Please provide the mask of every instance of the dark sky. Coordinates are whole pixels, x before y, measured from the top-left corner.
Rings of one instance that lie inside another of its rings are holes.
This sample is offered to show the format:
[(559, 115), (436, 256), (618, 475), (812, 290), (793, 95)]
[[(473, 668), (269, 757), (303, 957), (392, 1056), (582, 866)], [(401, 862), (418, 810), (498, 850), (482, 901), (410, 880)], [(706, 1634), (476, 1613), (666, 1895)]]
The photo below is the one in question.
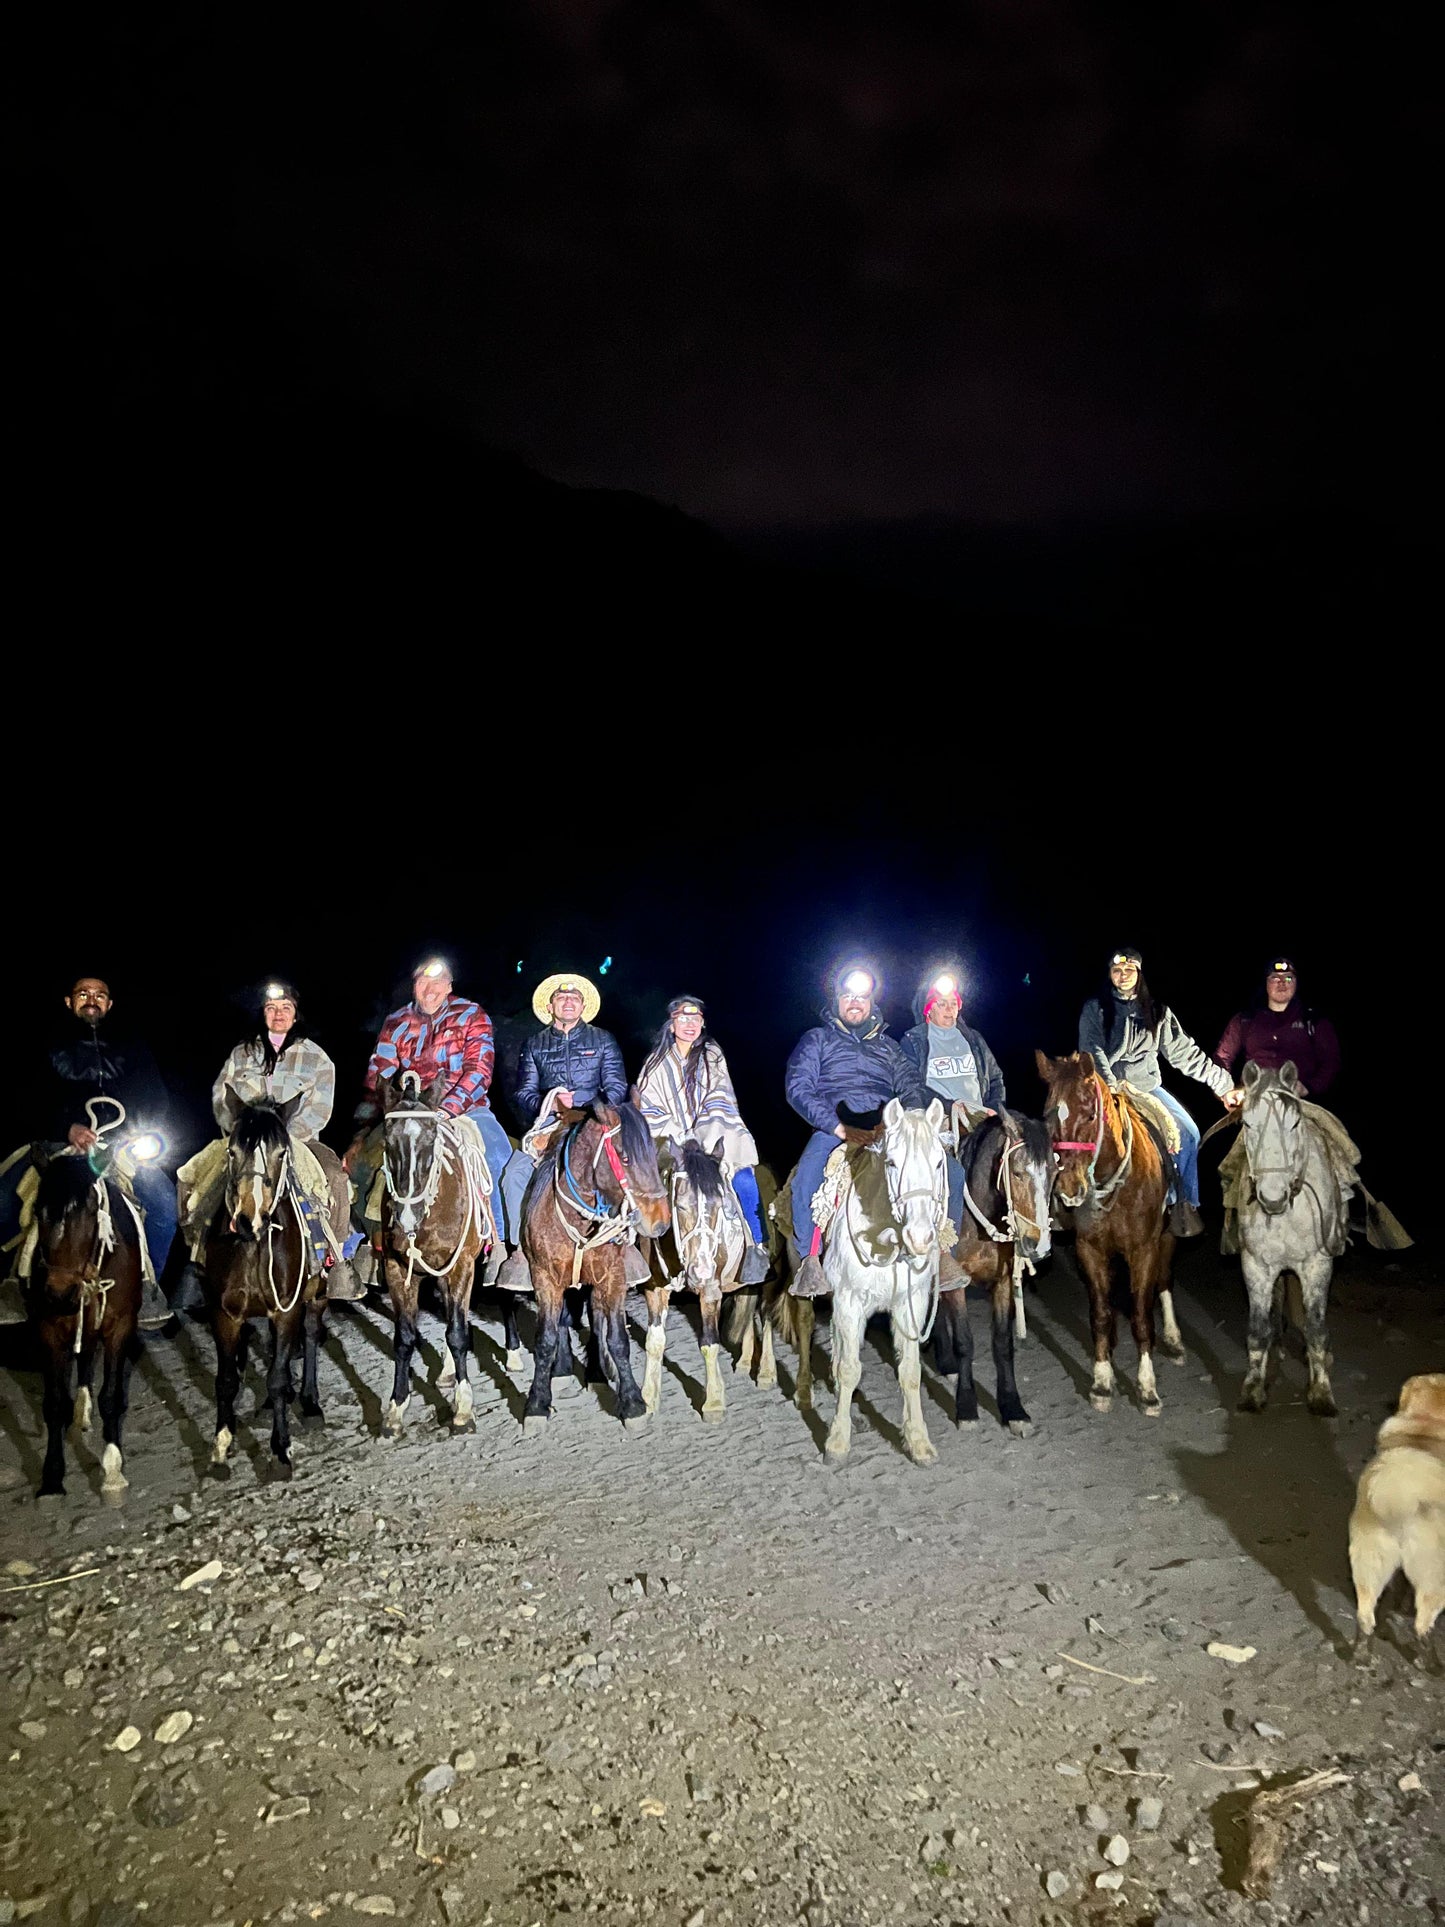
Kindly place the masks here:
[(68, 338), (86, 402), (139, 412), (184, 386), (200, 399), (244, 384), (266, 399), (317, 379), (511, 451), (562, 480), (642, 491), (727, 527), (808, 527), (917, 516), (1014, 523), (1333, 511), (1382, 518), (1412, 507), (1398, 456), (1412, 432), (1427, 121), (1421, 62), (1398, 28), (1309, 4), (1102, 6), (1062, 0), (815, 6), (735, 0), (526, 0), (482, 8), (424, 3), (329, 12), (175, 9), (37, 24), (21, 133), (31, 301), (47, 355)]

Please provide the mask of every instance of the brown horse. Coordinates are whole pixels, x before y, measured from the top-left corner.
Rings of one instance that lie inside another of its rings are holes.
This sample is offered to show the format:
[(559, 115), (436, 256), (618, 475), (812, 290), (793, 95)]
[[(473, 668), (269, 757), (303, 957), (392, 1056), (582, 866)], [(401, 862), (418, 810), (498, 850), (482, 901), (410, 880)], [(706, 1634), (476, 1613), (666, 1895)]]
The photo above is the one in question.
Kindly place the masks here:
[[(37, 1149), (35, 1160), (42, 1167), (36, 1205), (38, 1242), (32, 1265), (28, 1310), (42, 1350), (44, 1381), (43, 1409), (49, 1435), (39, 1495), (64, 1494), (64, 1433), (70, 1427), (73, 1438), (90, 1430), (91, 1382), (97, 1350), (104, 1352), (104, 1370), (99, 1399), (104, 1441), (102, 1493), (117, 1494), (129, 1484), (122, 1472), (121, 1429), (126, 1410), (129, 1363), (142, 1295), (142, 1259), (137, 1222), (118, 1184), (97, 1173), (88, 1157), (61, 1153), (46, 1160)], [(78, 1361), (78, 1393), (71, 1395), (71, 1361)]]
[[(497, 1240), (490, 1200), (496, 1176), (488, 1169), (480, 1135), (468, 1121), (451, 1117), (438, 1108), (447, 1081), (441, 1076), (425, 1091), (415, 1071), (405, 1071), (382, 1082), (384, 1197), (382, 1209), (382, 1250), (395, 1325), (395, 1384), (383, 1427), (392, 1437), (401, 1435), (410, 1394), (410, 1366), (417, 1339), (417, 1317), (421, 1276), (432, 1278), (443, 1301), (448, 1355), (436, 1382), (453, 1388), (453, 1430), (474, 1429), (473, 1398), (468, 1374), (471, 1345), (470, 1307), (476, 1262)], [(507, 1303), (508, 1364), (521, 1360), (511, 1300)]]
[(564, 1113), (564, 1124), (531, 1179), (523, 1204), (521, 1239), (540, 1316), (533, 1380), (524, 1411), (523, 1430), (530, 1436), (544, 1431), (552, 1409), (551, 1388), (560, 1342), (567, 1325), (565, 1292), (576, 1287), (591, 1287), (591, 1324), (604, 1372), (616, 1395), (625, 1429), (640, 1429), (648, 1414), (633, 1374), (625, 1315), (625, 1237), (634, 1227), (642, 1237), (659, 1238), (670, 1226), (669, 1200), (658, 1170), (656, 1145), (637, 1106), (634, 1101), (613, 1107), (599, 1100), (584, 1111)]
[(301, 1407), (304, 1418), (322, 1420), (317, 1380), (317, 1358), (324, 1308), (323, 1275), (312, 1263), (309, 1241), (291, 1180), (288, 1120), (301, 1101), (297, 1096), (279, 1107), (262, 1101), (243, 1107), (228, 1138), (225, 1199), (207, 1232), (203, 1283), (217, 1352), (217, 1427), (211, 1462), (215, 1477), (228, 1477), (228, 1455), (236, 1433), (235, 1399), (241, 1383), (252, 1318), (266, 1317), (272, 1331), (272, 1354), (266, 1378), (272, 1416), (271, 1448), (283, 1478), (292, 1475), (288, 1408), (294, 1397), (290, 1366), (299, 1343), (303, 1353)]
[(1132, 1303), (1131, 1325), (1138, 1351), (1138, 1391), (1145, 1414), (1158, 1415), (1161, 1407), (1152, 1358), (1156, 1296), (1162, 1306), (1165, 1354), (1182, 1363), (1184, 1352), (1169, 1290), (1175, 1240), (1167, 1225), (1169, 1174), (1167, 1155), (1144, 1116), (1130, 1101), (1127, 1091), (1111, 1092), (1099, 1077), (1093, 1057), (1087, 1051), (1056, 1060), (1036, 1051), (1037, 1070), (1048, 1087), (1045, 1115), (1056, 1159), (1054, 1199), (1066, 1209), (1079, 1211), (1076, 1256), (1089, 1290), (1095, 1359), (1090, 1398), (1096, 1410), (1109, 1411), (1114, 1393), (1113, 1350), (1116, 1324), (1110, 1297), (1112, 1262), (1120, 1258), (1126, 1268)]

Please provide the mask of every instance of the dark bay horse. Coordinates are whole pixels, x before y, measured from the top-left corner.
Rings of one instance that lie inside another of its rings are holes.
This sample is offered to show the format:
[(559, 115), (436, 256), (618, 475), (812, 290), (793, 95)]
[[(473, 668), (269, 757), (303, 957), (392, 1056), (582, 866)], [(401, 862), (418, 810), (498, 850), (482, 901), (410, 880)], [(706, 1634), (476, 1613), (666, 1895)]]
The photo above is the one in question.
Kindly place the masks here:
[(668, 1304), (674, 1291), (691, 1290), (698, 1295), (702, 1324), (701, 1348), (706, 1374), (706, 1395), (701, 1411), (705, 1422), (721, 1422), (725, 1412), (725, 1390), (720, 1365), (719, 1313), (724, 1293), (735, 1289), (750, 1239), (729, 1174), (723, 1169), (721, 1148), (712, 1155), (691, 1139), (679, 1146), (665, 1139), (660, 1147), (660, 1166), (671, 1194), (671, 1231), (652, 1246), (653, 1283), (644, 1288), (649, 1312), (643, 1397), (649, 1415), (656, 1411), (660, 1399)]
[(1022, 1272), (1049, 1255), (1051, 1240), (1049, 1221), (1054, 1148), (1043, 1122), (1011, 1115), (984, 1119), (958, 1147), (966, 1192), (962, 1233), (943, 1272), (951, 1276), (954, 1266), (964, 1274), (964, 1283), (941, 1290), (934, 1341), (936, 1366), (946, 1376), (957, 1375), (955, 1417), (961, 1426), (977, 1423), (978, 1407), (973, 1375), (973, 1341), (966, 1296), (969, 1286), (982, 1286), (990, 1295), (992, 1344), (1000, 1421), (1016, 1436), (1028, 1436), (1032, 1427), (1017, 1388), (1014, 1360), (1015, 1328), (1012, 1308)]
[[(417, 1340), (417, 1310), (422, 1276), (432, 1278), (443, 1302), (448, 1358), (437, 1378), (440, 1387), (453, 1389), (453, 1429), (460, 1431), (474, 1428), (473, 1397), (468, 1375), (471, 1346), (470, 1305), (477, 1260), (497, 1242), (490, 1198), (497, 1177), (487, 1166), (480, 1133), (469, 1122), (453, 1118), (438, 1107), (447, 1082), (440, 1077), (425, 1091), (417, 1072), (405, 1071), (382, 1082), (384, 1198), (382, 1208), (382, 1251), (395, 1325), (394, 1387), (383, 1428), (392, 1436), (401, 1435), (410, 1394), (410, 1367)], [(520, 1345), (511, 1298), (506, 1299), (508, 1365), (520, 1365)]]
[(1113, 1350), (1116, 1324), (1110, 1297), (1111, 1275), (1116, 1258), (1125, 1266), (1132, 1303), (1131, 1325), (1138, 1351), (1138, 1390), (1143, 1411), (1152, 1417), (1162, 1410), (1153, 1366), (1154, 1302), (1162, 1304), (1165, 1353), (1179, 1363), (1184, 1355), (1169, 1288), (1175, 1240), (1167, 1225), (1169, 1177), (1168, 1156), (1142, 1112), (1130, 1102), (1127, 1089), (1112, 1093), (1100, 1077), (1088, 1051), (1056, 1060), (1036, 1051), (1038, 1071), (1048, 1087), (1044, 1116), (1056, 1158), (1054, 1196), (1063, 1209), (1078, 1211), (1076, 1257), (1089, 1289), (1094, 1356), (1090, 1402), (1100, 1411), (1110, 1410), (1114, 1391)]
[(241, 1383), (252, 1318), (267, 1318), (273, 1334), (267, 1385), (272, 1418), (271, 1447), (282, 1477), (291, 1476), (289, 1408), (294, 1396), (290, 1365), (299, 1344), (303, 1354), (301, 1408), (304, 1418), (322, 1420), (317, 1379), (317, 1358), (324, 1308), (323, 1274), (313, 1267), (309, 1242), (291, 1180), (288, 1121), (301, 1101), (298, 1096), (279, 1106), (262, 1101), (243, 1107), (228, 1139), (225, 1199), (207, 1232), (203, 1284), (217, 1351), (217, 1428), (211, 1466), (217, 1477), (228, 1476), (227, 1458), (236, 1433), (235, 1399)]
[(544, 1432), (552, 1407), (551, 1388), (560, 1342), (566, 1326), (566, 1291), (590, 1286), (592, 1324), (603, 1372), (614, 1389), (625, 1428), (640, 1429), (647, 1411), (633, 1374), (625, 1315), (624, 1234), (632, 1227), (643, 1237), (658, 1238), (670, 1227), (670, 1204), (658, 1170), (656, 1145), (637, 1106), (635, 1100), (613, 1107), (600, 1100), (581, 1112), (564, 1113), (564, 1125), (530, 1181), (524, 1202), (521, 1242), (529, 1267), (540, 1319), (533, 1380), (524, 1410), (524, 1433)]
[[(143, 1274), (139, 1230), (119, 1185), (96, 1171), (89, 1157), (62, 1153), (44, 1161), (37, 1150), (36, 1163), (42, 1165), (36, 1206), (38, 1242), (32, 1264), (28, 1309), (43, 1353), (43, 1407), (48, 1436), (40, 1496), (64, 1494), (64, 1433), (69, 1426), (75, 1436), (90, 1430), (91, 1382), (97, 1350), (104, 1351), (104, 1368), (99, 1400), (104, 1442), (102, 1493), (118, 1494), (129, 1484), (122, 1472), (121, 1429), (127, 1406), (129, 1363), (141, 1299)], [(78, 1362), (78, 1392), (71, 1394), (71, 1361)]]

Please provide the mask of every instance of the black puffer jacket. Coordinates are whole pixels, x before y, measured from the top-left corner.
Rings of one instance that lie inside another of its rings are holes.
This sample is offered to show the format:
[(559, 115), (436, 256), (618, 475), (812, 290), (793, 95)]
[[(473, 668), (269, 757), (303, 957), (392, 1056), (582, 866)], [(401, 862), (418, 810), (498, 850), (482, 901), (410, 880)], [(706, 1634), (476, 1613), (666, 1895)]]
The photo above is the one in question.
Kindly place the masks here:
[[(93, 1026), (76, 1018), (67, 1024), (47, 1055), (46, 1087), (37, 1135), (56, 1142), (63, 1141), (72, 1125), (88, 1125), (85, 1101), (102, 1095), (118, 1099), (125, 1107), (127, 1129), (157, 1129), (163, 1127), (168, 1097), (149, 1048), (139, 1040), (111, 1030), (105, 1023)], [(99, 1106), (96, 1114), (103, 1125), (115, 1117), (108, 1106)]]
[(887, 1032), (882, 1018), (876, 1015), (860, 1030), (849, 1029), (832, 1009), (823, 1009), (821, 1025), (804, 1033), (788, 1059), (785, 1086), (788, 1103), (815, 1131), (832, 1132), (840, 1120), (839, 1105), (856, 1114), (871, 1112), (896, 1096), (907, 1108), (926, 1108), (931, 1097), (912, 1062)]
[(522, 1048), (515, 1099), (516, 1112), (525, 1127), (531, 1124), (547, 1092), (558, 1087), (571, 1091), (579, 1108), (601, 1097), (614, 1106), (627, 1099), (628, 1085), (620, 1046), (609, 1031), (581, 1022), (567, 1033), (552, 1024), (532, 1034)]

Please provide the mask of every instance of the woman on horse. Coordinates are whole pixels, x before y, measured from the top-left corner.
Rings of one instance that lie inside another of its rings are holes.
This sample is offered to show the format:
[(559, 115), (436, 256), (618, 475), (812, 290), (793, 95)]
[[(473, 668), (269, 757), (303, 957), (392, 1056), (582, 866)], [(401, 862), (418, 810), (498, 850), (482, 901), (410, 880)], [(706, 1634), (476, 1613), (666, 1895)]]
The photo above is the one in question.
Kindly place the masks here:
[[(925, 980), (914, 1001), (915, 1026), (900, 1039), (901, 1046), (923, 1078), (931, 1094), (940, 1097), (947, 1113), (958, 1122), (958, 1142), (981, 1118), (998, 1115), (1005, 1110), (1006, 1096), (1001, 1070), (982, 1033), (961, 1021), (962, 969), (953, 963)], [(949, 1216), (962, 1232), (963, 1172), (957, 1157), (951, 1152), (946, 1160)]]
[(697, 998), (679, 997), (669, 1002), (666, 1019), (639, 1077), (639, 1106), (654, 1139), (669, 1138), (679, 1145), (692, 1138), (711, 1156), (720, 1144), (731, 1171), (731, 1181), (753, 1240), (738, 1275), (741, 1285), (761, 1284), (768, 1272), (769, 1256), (755, 1172), (758, 1156), (755, 1140), (743, 1124), (725, 1056), (706, 1026), (705, 1005)]
[(1176, 1235), (1194, 1236), (1204, 1228), (1198, 1214), (1198, 1168), (1199, 1128), (1183, 1105), (1162, 1086), (1160, 1060), (1210, 1088), (1228, 1111), (1236, 1100), (1233, 1079), (1186, 1033), (1171, 1010), (1152, 996), (1142, 974), (1142, 953), (1135, 947), (1119, 949), (1110, 958), (1108, 989), (1085, 1004), (1080, 1016), (1078, 1049), (1092, 1055), (1098, 1074), (1112, 1092), (1122, 1085), (1155, 1098), (1178, 1125), (1180, 1144), (1177, 1160), (1182, 1197), (1172, 1225)]
[(234, 1047), (213, 1084), (213, 1114), (222, 1135), (180, 1168), (176, 1178), (183, 1231), (190, 1241), (192, 1256), (180, 1289), (194, 1303), (204, 1238), (224, 1194), (227, 1139), (245, 1105), (266, 1100), (278, 1106), (296, 1102), (288, 1124), (294, 1155), (294, 1170), (305, 1202), (313, 1207), (314, 1219), (307, 1232), (320, 1263), (324, 1252), (335, 1259), (327, 1273), (327, 1299), (357, 1299), (363, 1295), (339, 1253), (350, 1235), (350, 1187), (339, 1156), (318, 1139), (332, 1115), (336, 1069), (328, 1054), (306, 1033), (295, 988), (278, 980), (267, 985), (256, 1031)]

